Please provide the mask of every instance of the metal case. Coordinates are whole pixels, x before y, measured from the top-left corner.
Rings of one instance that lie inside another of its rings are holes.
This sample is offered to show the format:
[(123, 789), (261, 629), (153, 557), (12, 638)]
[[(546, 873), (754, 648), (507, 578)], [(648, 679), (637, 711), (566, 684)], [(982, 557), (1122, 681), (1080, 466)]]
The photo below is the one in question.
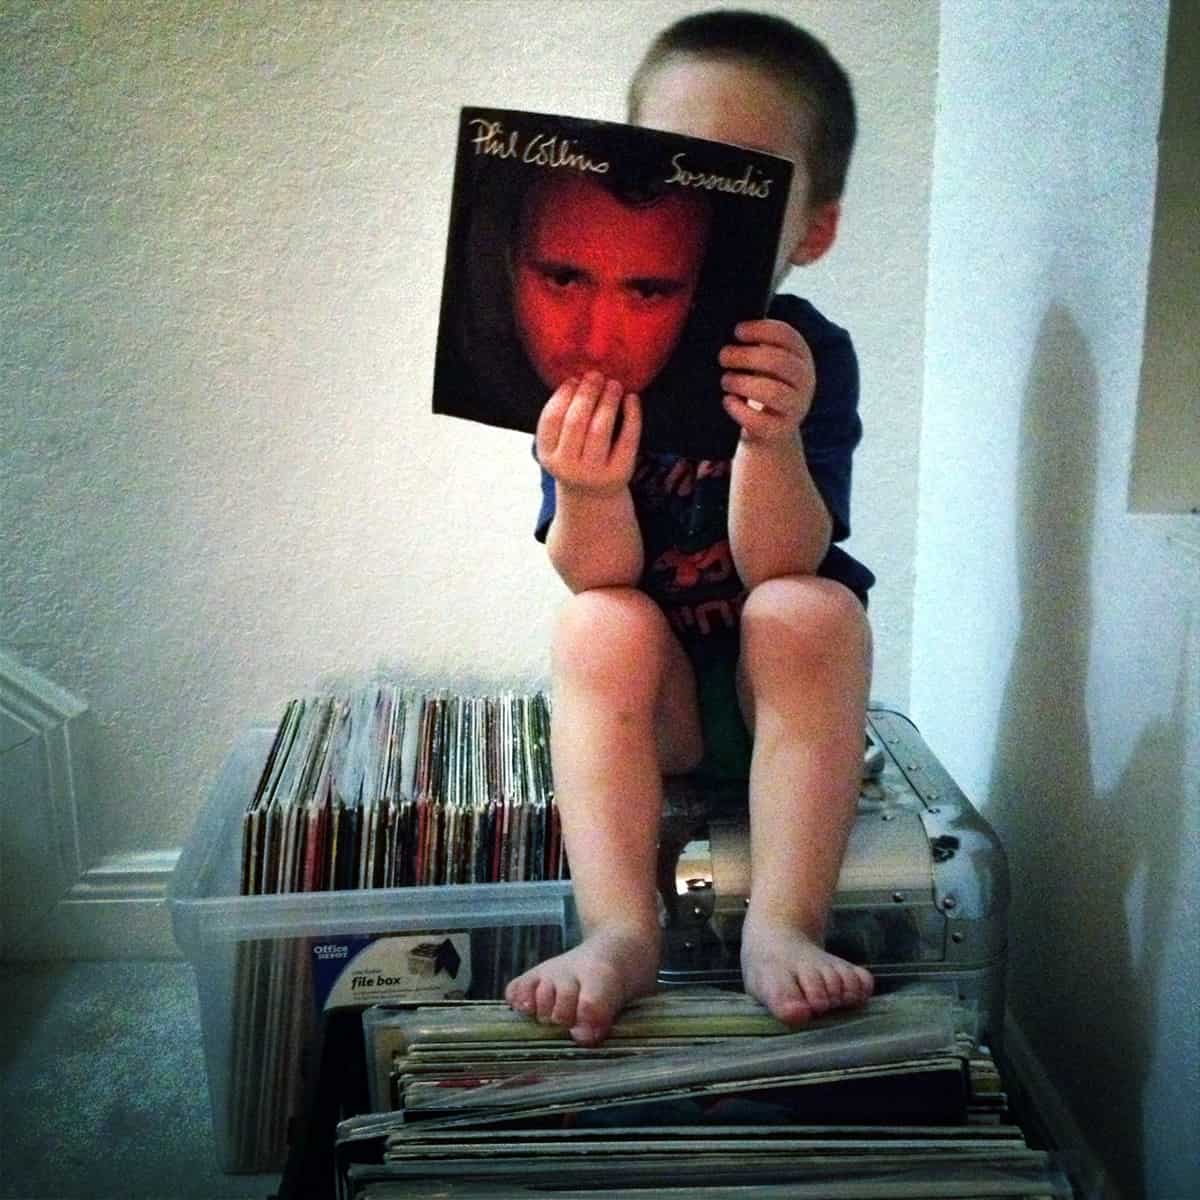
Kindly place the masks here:
[[(826, 932), (827, 948), (873, 971), (880, 991), (918, 982), (953, 994), (976, 1007), (981, 1033), (997, 1044), (1003, 1025), (1007, 917), (1009, 898), (1007, 862), (998, 837), (926, 746), (912, 722), (898, 712), (874, 706), (868, 712), (868, 740), (857, 818), (848, 844)], [(669, 788), (660, 847), (659, 884), (666, 914), (666, 945), (659, 980), (661, 985), (738, 983), (741, 926), (750, 891), (749, 827), (744, 791), (701, 794), (678, 784)]]

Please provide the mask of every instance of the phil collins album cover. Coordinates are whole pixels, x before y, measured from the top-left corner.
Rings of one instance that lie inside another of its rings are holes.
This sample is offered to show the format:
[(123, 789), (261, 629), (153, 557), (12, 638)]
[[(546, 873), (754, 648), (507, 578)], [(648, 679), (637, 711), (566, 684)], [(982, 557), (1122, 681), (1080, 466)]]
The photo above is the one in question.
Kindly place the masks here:
[(433, 411), (533, 434), (543, 405), (563, 380), (595, 368), (643, 399), (642, 446), (705, 458), (730, 457), (738, 429), (722, 407), (718, 353), (739, 321), (765, 315), (793, 167), (788, 160), (748, 149), (633, 126), (519, 111), (469, 107), (461, 111), (435, 367)]

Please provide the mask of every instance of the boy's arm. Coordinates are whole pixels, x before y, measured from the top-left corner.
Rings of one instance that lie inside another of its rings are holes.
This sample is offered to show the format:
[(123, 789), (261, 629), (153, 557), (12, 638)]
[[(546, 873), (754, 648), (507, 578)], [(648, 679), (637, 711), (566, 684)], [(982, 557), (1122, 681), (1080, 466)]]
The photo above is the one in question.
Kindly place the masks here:
[[(617, 381), (606, 381), (597, 373), (590, 373), (581, 381), (569, 379), (550, 398), (540, 417), (537, 432), (537, 456), (542, 466), (555, 480), (555, 513), (546, 540), (552, 565), (573, 593), (605, 586), (633, 586), (641, 575), (643, 548), (629, 489), (640, 435), (640, 408), (637, 396), (625, 394)], [(622, 427), (614, 441), (613, 434), (619, 410), (623, 415)]]
[(642, 567), (642, 544), (628, 488), (611, 497), (594, 497), (566, 489), (559, 485), (555, 515), (547, 535), (547, 546), (552, 565), (571, 591), (576, 593), (596, 587), (633, 586), (640, 576)]
[(829, 548), (833, 527), (831, 515), (809, 472), (799, 431), (816, 391), (812, 354), (800, 333), (784, 322), (766, 319), (740, 323), (735, 333), (741, 344), (726, 346), (721, 353), (725, 408), (742, 429), (732, 466), (729, 517), (730, 548), (739, 574), (748, 589), (773, 577), (814, 574)]
[(748, 440), (744, 432), (733, 461), (730, 496), (729, 523), (731, 551), (738, 573), (748, 589), (764, 581), (782, 576), (814, 574), (829, 548), (833, 520), (808, 471), (799, 434), (777, 440)]

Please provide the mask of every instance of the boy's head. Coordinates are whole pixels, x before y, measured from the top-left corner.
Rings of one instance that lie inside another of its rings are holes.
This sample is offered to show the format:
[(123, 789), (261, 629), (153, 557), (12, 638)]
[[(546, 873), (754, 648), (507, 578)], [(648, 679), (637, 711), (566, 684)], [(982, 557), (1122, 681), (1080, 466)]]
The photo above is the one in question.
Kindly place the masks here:
[(760, 13), (722, 10), (684, 18), (663, 31), (652, 43), (634, 75), (628, 93), (628, 119), (633, 123), (742, 145), (788, 157), (798, 164), (776, 267), (776, 281), (790, 263), (811, 263), (827, 251), (836, 236), (841, 197), (857, 128), (853, 96), (847, 75), (821, 42), (784, 19)]
[(521, 206), (511, 259), (514, 317), (519, 339), (535, 372), (546, 386), (554, 389), (565, 379), (593, 369), (620, 381), (627, 391), (642, 392), (671, 357), (687, 319), (706, 252), (710, 213), (703, 197), (677, 190), (656, 196), (621, 194), (597, 181), (568, 172), (556, 172), (535, 183)]

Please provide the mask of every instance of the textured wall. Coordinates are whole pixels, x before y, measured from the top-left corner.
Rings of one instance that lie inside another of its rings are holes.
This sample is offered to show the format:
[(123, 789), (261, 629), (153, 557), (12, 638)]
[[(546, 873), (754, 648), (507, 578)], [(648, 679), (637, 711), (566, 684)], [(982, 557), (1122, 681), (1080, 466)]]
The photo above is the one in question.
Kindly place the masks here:
[(984, 800), (1008, 847), (1013, 878), (1010, 1002), (1018, 1024), (1125, 1198), (1200, 1195), (1195, 1098), (1200, 1081), (1198, 902), (1200, 867), (1200, 551), (1193, 519), (1131, 515), (1127, 497), (1137, 406), (1167, 5), (1016, 0), (943, 5), (931, 240), (913, 673), (913, 713), (965, 789)]
[[(517, 681), (544, 677), (548, 629), (561, 589), (531, 537), (537, 482), (524, 438), (429, 415), (430, 382), (457, 105), (486, 103), (620, 119), (624, 77), (656, 27), (696, 5), (650, 1), (594, 5), (573, 2), (228, 4), (160, 0), (144, 4), (10, 3), (0, 16), (4, 287), (0, 293), (0, 402), (5, 406), (3, 644), (17, 659), (88, 702), (97, 721), (97, 773), (80, 815), (94, 855), (178, 845), (232, 736), (325, 674), (389, 665), (423, 677)], [(904, 700), (907, 691), (920, 355), (936, 14), (933, 6), (774, 4), (829, 38), (859, 81), (865, 131), (851, 186), (843, 245), (801, 281), (819, 303), (858, 334), (871, 443), (860, 459), (856, 548), (884, 578), (876, 603), (880, 692)]]

